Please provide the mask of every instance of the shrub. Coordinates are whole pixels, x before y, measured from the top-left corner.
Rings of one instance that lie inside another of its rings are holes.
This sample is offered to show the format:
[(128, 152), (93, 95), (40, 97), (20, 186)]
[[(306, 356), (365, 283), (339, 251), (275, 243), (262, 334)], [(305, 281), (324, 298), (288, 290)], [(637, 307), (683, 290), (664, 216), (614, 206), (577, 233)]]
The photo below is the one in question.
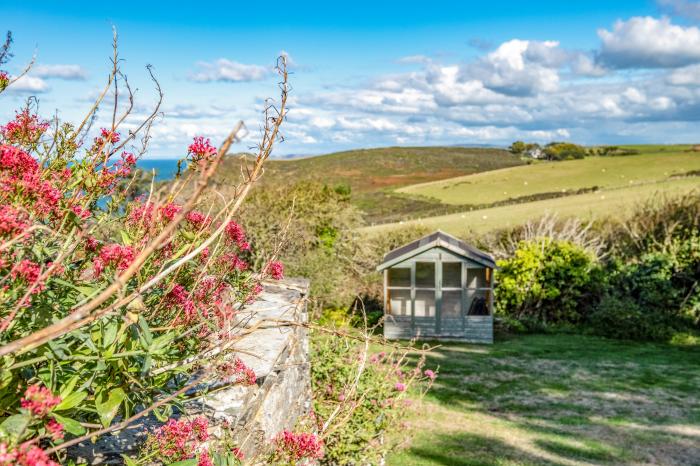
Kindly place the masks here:
[(608, 268), (610, 275), (606, 289), (600, 303), (590, 317), (590, 324), (597, 334), (618, 338), (641, 340), (669, 340), (675, 333), (698, 328), (700, 320), (700, 292), (697, 288), (697, 284), (700, 279), (700, 236), (696, 235), (688, 239), (675, 241), (663, 247), (664, 251), (653, 252), (645, 254), (637, 260), (626, 263), (614, 263)]
[[(283, 268), (274, 261), (254, 267), (248, 262), (250, 245), (243, 227), (233, 219), (238, 207), (213, 211), (197, 202), (222, 158), (239, 132), (235, 129), (219, 150), (199, 136), (187, 149), (185, 173), (173, 192), (129, 202), (122, 187), (129, 182), (137, 159), (146, 149), (151, 125), (158, 114), (157, 109), (140, 124), (123, 133), (118, 129), (133, 107), (120, 114), (123, 105), (114, 100), (114, 119), (110, 126), (93, 132), (84, 124), (93, 120), (101, 102), (101, 96), (80, 126), (40, 118), (35, 100), (29, 100), (10, 123), (0, 126), (0, 349), (0, 452), (10, 464), (55, 464), (48, 455), (64, 460), (64, 448), (128, 425), (138, 415), (152, 414), (165, 422), (183, 393), (201, 383), (223, 378), (232, 383), (255, 383), (250, 370), (240, 363), (226, 363), (223, 353), (214, 357), (211, 350), (234, 335), (236, 307), (256, 297), (262, 279), (279, 278)], [(282, 98), (279, 113), (268, 113), (256, 162), (241, 186), (247, 187), (236, 200), (240, 202), (268, 159), (285, 112), (286, 74), (282, 60)], [(116, 61), (103, 95), (122, 82), (115, 95), (129, 94)], [(190, 181), (197, 187), (182, 205), (174, 201), (177, 190)], [(190, 430), (193, 425), (172, 421), (168, 428)], [(194, 455), (184, 443), (182, 451), (172, 451), (168, 442), (167, 453)]]
[(497, 313), (517, 319), (529, 326), (560, 324), (579, 324), (585, 319), (586, 307), (585, 302), (590, 296), (599, 274), (597, 264), (593, 256), (582, 248), (568, 241), (558, 241), (545, 238), (538, 240), (521, 242), (511, 258), (498, 261), (499, 268), (496, 274), (497, 287), (495, 292)]
[(359, 333), (348, 338), (330, 337), (316, 334), (312, 340), (312, 383), (314, 399), (314, 414), (317, 419), (318, 430), (325, 443), (325, 454), (320, 463), (331, 465), (364, 464), (382, 464), (382, 459), (397, 443), (395, 438), (406, 413), (408, 389), (413, 386), (418, 397), (428, 388), (437, 375), (433, 370), (423, 370), (423, 359), (409, 358), (405, 350), (393, 348), (368, 355)]

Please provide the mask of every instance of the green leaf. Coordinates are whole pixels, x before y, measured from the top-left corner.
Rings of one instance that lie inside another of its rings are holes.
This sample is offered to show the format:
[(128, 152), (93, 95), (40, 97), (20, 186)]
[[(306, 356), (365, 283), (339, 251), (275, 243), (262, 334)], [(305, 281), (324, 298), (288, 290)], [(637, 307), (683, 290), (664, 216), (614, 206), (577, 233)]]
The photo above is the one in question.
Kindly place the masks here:
[(64, 385), (59, 394), (59, 395), (63, 401), (64, 400), (71, 394), (75, 387), (79, 379), (79, 375), (75, 375)]
[(121, 455), (125, 463), (125, 466), (138, 466), (138, 462), (137, 462), (128, 456), (124, 454)]
[(108, 427), (118, 411), (120, 405), (126, 397), (125, 393), (120, 387), (109, 391), (109, 396), (105, 397), (105, 392), (100, 393), (96, 398), (95, 405), (101, 421), (104, 427)]
[(76, 420), (58, 415), (59, 414), (52, 413), (52, 417), (58, 422), (63, 425), (64, 429), (69, 433), (73, 435), (78, 436), (83, 435), (87, 430)]
[(132, 245), (133, 241), (129, 234), (124, 230), (120, 230), (120, 233), (122, 240), (123, 243), (128, 246)]
[(88, 393), (83, 391), (79, 391), (72, 393), (63, 399), (54, 409), (56, 411), (62, 411), (67, 410), (73, 408), (77, 406), (87, 397)]
[(199, 461), (195, 458), (190, 458), (192, 459), (183, 460), (171, 463), (170, 462), (168, 466), (197, 466), (198, 462)]
[(139, 339), (141, 344), (144, 349), (148, 350), (153, 340), (152, 334), (148, 325), (144, 317), (140, 315), (138, 321), (138, 325), (141, 331), (139, 333)]
[(0, 425), (0, 429), (9, 436), (17, 439), (26, 429), (31, 421), (31, 415), (27, 413), (28, 414), (17, 414), (9, 417), (3, 421)]

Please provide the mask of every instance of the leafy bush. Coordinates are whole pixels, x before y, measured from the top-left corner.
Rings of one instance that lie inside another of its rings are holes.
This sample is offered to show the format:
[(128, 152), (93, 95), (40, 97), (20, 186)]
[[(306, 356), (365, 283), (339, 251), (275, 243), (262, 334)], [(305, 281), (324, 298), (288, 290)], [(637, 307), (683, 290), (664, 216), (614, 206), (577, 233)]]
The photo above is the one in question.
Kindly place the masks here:
[(497, 313), (517, 319), (532, 328), (538, 325), (567, 324), (578, 324), (584, 321), (586, 310), (585, 301), (591, 294), (598, 275), (598, 265), (592, 255), (582, 248), (568, 241), (558, 241), (545, 238), (538, 240), (521, 242), (511, 258), (499, 261), (496, 276), (497, 287), (495, 291)]
[(556, 161), (578, 159), (583, 159), (586, 155), (586, 149), (582, 146), (576, 144), (565, 142), (553, 142), (546, 145), (543, 151), (544, 156), (547, 160)]
[(412, 385), (420, 396), (437, 376), (433, 370), (423, 370), (423, 358), (413, 361), (403, 350), (391, 349), (386, 352), (367, 354), (365, 345), (359, 341), (363, 338), (358, 334), (359, 339), (330, 337), (323, 335), (315, 335), (312, 341), (312, 383), (314, 399), (314, 411), (318, 424), (318, 430), (325, 441), (325, 455), (321, 460), (321, 464), (336, 465), (382, 464), (382, 460), (386, 453), (395, 447), (394, 437), (399, 431), (400, 424), (406, 413), (407, 400), (406, 395)]
[[(254, 267), (248, 262), (250, 245), (244, 230), (233, 218), (237, 207), (216, 211), (197, 203), (222, 157), (238, 133), (235, 129), (219, 150), (198, 136), (187, 149), (185, 178), (171, 193), (130, 201), (124, 186), (129, 184), (138, 157), (145, 152), (156, 111), (124, 134), (118, 128), (134, 107), (123, 108), (115, 98), (111, 125), (94, 132), (86, 123), (94, 120), (103, 96), (114, 86), (116, 96), (129, 93), (116, 60), (105, 89), (80, 126), (40, 118), (35, 100), (29, 100), (10, 123), (0, 126), (0, 388), (0, 463), (56, 465), (50, 456), (63, 460), (67, 446), (125, 427), (139, 416), (151, 413), (165, 422), (185, 391), (204, 382), (224, 379), (230, 383), (256, 383), (248, 367), (210, 351), (234, 335), (237, 307), (253, 299), (261, 290), (260, 280), (280, 277), (282, 265), (272, 261)], [(278, 114), (268, 114), (256, 164), (242, 184), (247, 187), (258, 177), (275, 141), (276, 132), (285, 116), (286, 73), (282, 64), (282, 100)], [(196, 181), (197, 190), (182, 205), (173, 201), (176, 189), (189, 181)], [(195, 452), (188, 448), (174, 453), (191, 459)], [(193, 425), (174, 421), (169, 427), (190, 429)], [(0, 86), (0, 93), (13, 84), (15, 78)]]
[(700, 320), (700, 292), (697, 288), (697, 284), (700, 279), (700, 236), (695, 236), (686, 240), (677, 240), (664, 247), (665, 251), (661, 252), (647, 253), (635, 261), (623, 264), (614, 264), (609, 267), (610, 275), (605, 293), (600, 303), (590, 317), (590, 323), (597, 334), (618, 338), (641, 340), (669, 340), (676, 333), (698, 328)]

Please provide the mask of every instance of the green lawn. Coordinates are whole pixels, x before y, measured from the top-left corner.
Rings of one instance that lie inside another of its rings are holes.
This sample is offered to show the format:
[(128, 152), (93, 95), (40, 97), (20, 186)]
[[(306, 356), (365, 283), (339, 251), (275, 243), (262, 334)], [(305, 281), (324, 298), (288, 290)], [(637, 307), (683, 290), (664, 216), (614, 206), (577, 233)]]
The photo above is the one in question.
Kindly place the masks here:
[(382, 224), (361, 229), (366, 233), (371, 235), (413, 224), (424, 226), (430, 229), (440, 229), (458, 236), (463, 235), (470, 231), (477, 233), (483, 233), (496, 229), (520, 225), (530, 220), (536, 219), (548, 213), (557, 215), (562, 218), (567, 217), (578, 217), (586, 220), (611, 216), (622, 218), (638, 203), (651, 197), (662, 195), (676, 195), (700, 189), (700, 177), (688, 177), (673, 180), (595, 192), (488, 208), (391, 223)]
[(584, 159), (560, 162), (540, 162), (529, 165), (507, 168), (403, 187), (396, 192), (431, 198), (446, 204), (459, 205), (483, 205), (545, 195), (558, 195), (596, 188), (604, 190), (655, 183), (700, 170), (700, 152), (687, 151), (685, 147), (669, 146), (662, 151), (657, 147), (639, 155), (606, 157), (588, 157)]
[(388, 458), (388, 466), (433, 465), (572, 465), (595, 464), (634, 465), (644, 464), (667, 465), (700, 465), (700, 348), (625, 342), (573, 335), (532, 335), (497, 341), (492, 347), (446, 343), (428, 356), (428, 366), (440, 366), (440, 374), (433, 389), (421, 402), (416, 404), (408, 422), (406, 447)]

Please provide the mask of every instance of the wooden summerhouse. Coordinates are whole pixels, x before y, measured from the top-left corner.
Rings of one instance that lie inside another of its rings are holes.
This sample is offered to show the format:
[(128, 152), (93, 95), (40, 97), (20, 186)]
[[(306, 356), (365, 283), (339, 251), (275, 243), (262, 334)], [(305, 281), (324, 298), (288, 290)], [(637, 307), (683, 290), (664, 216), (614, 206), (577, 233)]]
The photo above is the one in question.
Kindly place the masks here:
[(496, 266), (492, 256), (444, 232), (439, 231), (386, 253), (382, 263), (376, 269), (384, 272), (384, 307), (385, 311), (384, 336), (391, 339), (427, 338), (464, 340), (470, 342), (493, 343), (493, 272)]

